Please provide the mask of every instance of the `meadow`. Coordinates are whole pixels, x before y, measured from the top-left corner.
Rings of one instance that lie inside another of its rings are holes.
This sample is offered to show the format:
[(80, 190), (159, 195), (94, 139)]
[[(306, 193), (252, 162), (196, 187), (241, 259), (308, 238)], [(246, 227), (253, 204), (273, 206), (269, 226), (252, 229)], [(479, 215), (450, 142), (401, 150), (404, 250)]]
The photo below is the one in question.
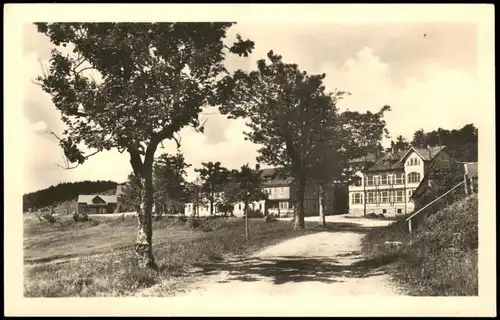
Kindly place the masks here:
[(295, 232), (291, 222), (287, 221), (266, 222), (262, 219), (250, 219), (250, 241), (245, 240), (245, 219), (237, 218), (213, 217), (199, 218), (195, 227), (187, 222), (184, 217), (165, 217), (153, 223), (153, 249), (160, 271), (139, 268), (133, 251), (137, 228), (136, 217), (91, 217), (91, 221), (81, 222), (74, 222), (71, 216), (59, 216), (56, 223), (41, 222), (34, 215), (26, 214), (24, 218), (24, 295), (28, 297), (57, 297), (128, 296), (136, 294), (140, 290), (164, 283), (170, 284), (161, 286), (162, 291), (176, 291), (194, 280), (190, 275), (190, 271), (193, 267), (221, 260), (232, 255), (245, 255), (286, 239), (318, 231), (317, 223), (307, 223), (305, 231)]

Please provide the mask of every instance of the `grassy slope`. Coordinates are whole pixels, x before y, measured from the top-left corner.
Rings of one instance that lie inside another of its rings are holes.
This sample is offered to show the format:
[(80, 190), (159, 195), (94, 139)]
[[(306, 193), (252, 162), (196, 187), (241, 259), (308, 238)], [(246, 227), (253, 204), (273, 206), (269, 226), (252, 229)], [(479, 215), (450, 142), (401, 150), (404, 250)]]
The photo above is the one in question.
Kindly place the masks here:
[[(93, 221), (75, 224), (70, 217), (61, 217), (62, 221), (55, 224), (41, 223), (34, 217), (25, 217), (24, 251), (25, 257), (25, 296), (36, 297), (101, 296), (120, 296), (134, 294), (137, 290), (149, 287), (166, 279), (182, 278), (189, 267), (219, 260), (226, 255), (252, 252), (285, 239), (298, 236), (308, 232), (314, 232), (315, 228), (302, 232), (294, 232), (290, 222), (279, 221), (267, 224), (261, 219), (251, 219), (250, 232), (251, 238), (248, 244), (244, 238), (244, 220), (234, 218), (202, 219), (198, 228), (192, 229), (175, 217), (154, 222), (154, 252), (161, 269), (158, 273), (138, 268), (132, 251), (136, 233), (136, 220), (130, 216), (123, 221), (116, 218), (100, 218), (92, 217)], [(78, 256), (78, 259), (67, 259)], [(58, 262), (63, 257), (63, 263)]]
[[(478, 210), (477, 195), (473, 195), (456, 202), (433, 215), (424, 218), (419, 227), (410, 235), (407, 230), (407, 224), (400, 220), (387, 227), (371, 231), (363, 240), (363, 249), (369, 256), (384, 258), (395, 262), (391, 268), (396, 279), (400, 281), (408, 290), (410, 294), (422, 296), (474, 296), (478, 294)], [(385, 241), (402, 241), (403, 245), (399, 248), (389, 248), (384, 245)]]

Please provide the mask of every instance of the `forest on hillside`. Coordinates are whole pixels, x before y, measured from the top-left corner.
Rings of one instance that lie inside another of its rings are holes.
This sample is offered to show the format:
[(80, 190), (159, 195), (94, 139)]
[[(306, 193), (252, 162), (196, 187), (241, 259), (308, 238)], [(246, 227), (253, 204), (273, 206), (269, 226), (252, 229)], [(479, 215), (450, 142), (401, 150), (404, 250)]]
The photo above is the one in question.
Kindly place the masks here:
[(27, 212), (30, 208), (33, 211), (41, 208), (60, 203), (65, 201), (76, 200), (79, 194), (89, 194), (104, 193), (116, 189), (117, 183), (112, 181), (82, 181), (78, 182), (66, 182), (40, 190), (23, 195), (23, 212)]
[(419, 148), (425, 148), (428, 146), (446, 146), (451, 153), (454, 159), (459, 162), (478, 162), (478, 129), (472, 124), (468, 124), (459, 129), (454, 129), (450, 130), (441, 128), (427, 132), (422, 129), (420, 129), (415, 132), (411, 141), (407, 141), (403, 136), (397, 136), (396, 139), (391, 142), (391, 147), (385, 150), (389, 152), (392, 148), (399, 150), (405, 150), (411, 146)]

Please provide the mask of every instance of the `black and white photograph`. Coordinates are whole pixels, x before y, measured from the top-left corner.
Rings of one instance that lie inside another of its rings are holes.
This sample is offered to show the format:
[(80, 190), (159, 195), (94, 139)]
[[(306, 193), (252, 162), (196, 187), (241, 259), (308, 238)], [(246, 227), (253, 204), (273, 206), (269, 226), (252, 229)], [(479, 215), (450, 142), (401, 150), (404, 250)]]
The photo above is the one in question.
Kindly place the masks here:
[[(495, 245), (494, 70), (493, 5), (399, 5), (255, 4), (116, 5), (11, 4), (4, 7), (5, 25), (14, 30), (4, 42), (6, 74), (4, 78), (5, 140), (4, 155), (5, 231), (4, 259), (15, 267), (6, 266), (4, 278), (18, 289), (11, 296), (13, 313), (35, 315), (26, 301), (34, 300), (48, 314), (82, 315), (89, 314), (149, 315), (153, 309), (144, 305), (149, 302), (164, 306), (154, 315), (325, 315), (435, 315), (454, 314), (495, 316)], [(419, 298), (458, 298), (472, 299), (438, 303), (435, 309)], [(108, 299), (98, 304), (82, 297)], [(79, 306), (73, 308), (63, 299), (71, 298)], [(122, 302), (125, 307), (111, 310), (111, 304)], [(191, 306), (175, 313), (173, 307)]]

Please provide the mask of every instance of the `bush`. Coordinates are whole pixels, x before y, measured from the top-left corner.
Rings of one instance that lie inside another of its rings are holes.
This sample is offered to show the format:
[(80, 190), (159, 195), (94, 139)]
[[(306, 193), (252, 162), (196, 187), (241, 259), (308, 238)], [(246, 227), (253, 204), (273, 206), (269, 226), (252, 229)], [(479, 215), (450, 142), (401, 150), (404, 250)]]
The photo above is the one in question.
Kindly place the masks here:
[[(458, 201), (434, 213), (419, 215), (418, 224), (414, 224), (412, 219), (413, 232), (409, 235), (406, 222), (401, 218), (386, 228), (378, 228), (369, 232), (363, 240), (363, 251), (370, 256), (381, 257), (395, 255), (397, 259), (393, 269), (395, 277), (408, 287), (411, 295), (444, 296), (474, 296), (478, 294), (478, 267), (477, 263), (478, 239), (478, 211), (477, 194)], [(396, 249), (386, 246), (384, 241), (401, 241), (403, 245)]]
[(247, 214), (249, 218), (263, 218), (264, 216), (261, 210), (249, 208), (247, 210)]
[(74, 221), (77, 222), (82, 222), (89, 221), (90, 219), (87, 213), (83, 212), (74, 211), (73, 216)]
[(267, 223), (270, 222), (274, 222), (279, 220), (274, 216), (270, 215), (268, 215), (264, 217), (264, 221)]

